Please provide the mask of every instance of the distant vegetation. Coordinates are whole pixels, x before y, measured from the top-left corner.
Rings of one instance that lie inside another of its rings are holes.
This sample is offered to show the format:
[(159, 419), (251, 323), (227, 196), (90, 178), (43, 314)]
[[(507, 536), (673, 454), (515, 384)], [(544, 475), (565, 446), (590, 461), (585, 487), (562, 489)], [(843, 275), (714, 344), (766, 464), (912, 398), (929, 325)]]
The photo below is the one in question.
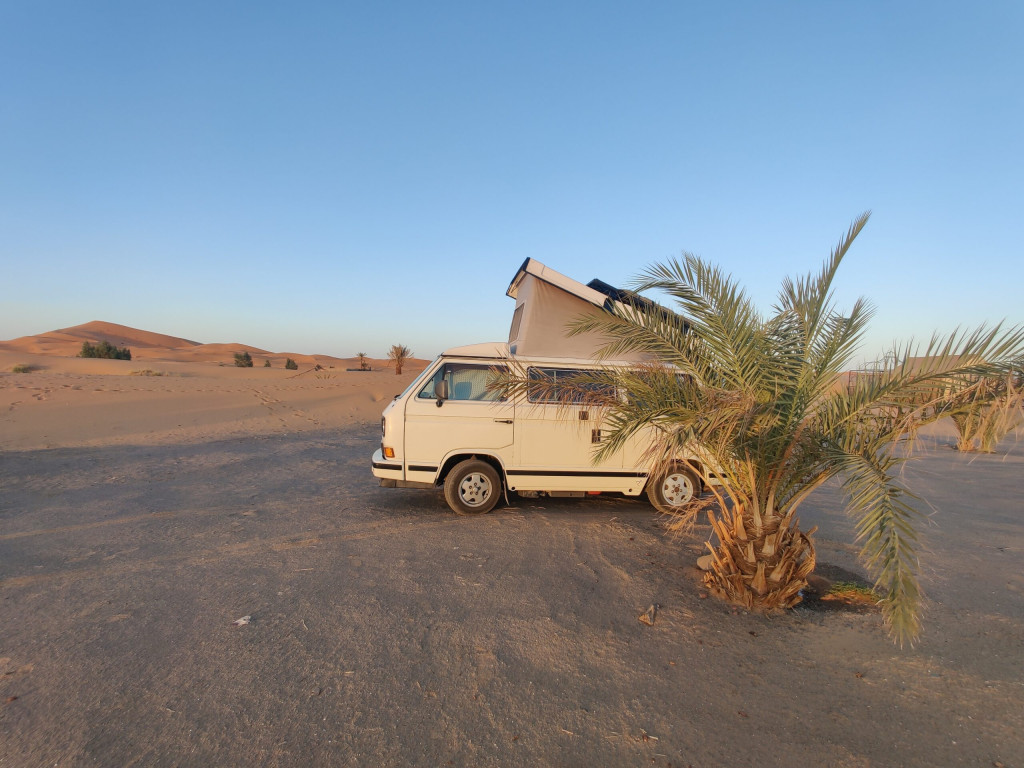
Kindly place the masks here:
[(145, 376), (149, 377), (156, 376), (158, 377), (166, 375), (163, 371), (157, 371), (150, 369), (144, 369), (142, 370), (131, 371), (129, 375), (136, 376)]
[(35, 369), (31, 366), (26, 364), (16, 364), (12, 369), (12, 373), (30, 373)]
[(359, 364), (359, 370), (369, 370), (370, 368), (367, 354), (363, 352), (359, 352), (356, 356), (358, 360)]
[(298, 366), (296, 362), (291, 358), (287, 358), (285, 365), (286, 370), (297, 370)]
[(407, 346), (396, 344), (391, 347), (388, 353), (388, 359), (394, 362), (397, 376), (402, 373), (402, 368), (405, 361), (412, 357), (413, 353)]
[(1002, 377), (973, 377), (956, 395), (949, 399), (948, 405), (957, 433), (957, 448), (961, 451), (994, 452), (1003, 438), (1017, 427), (1024, 419), (1024, 377), (1018, 364), (1017, 369)]
[(266, 368), (270, 368), (271, 367), (271, 363), (269, 359), (266, 359), (264, 363), (264, 367)]
[(119, 348), (113, 345), (108, 340), (104, 340), (94, 345), (87, 341), (83, 342), (81, 350), (78, 356), (84, 358), (97, 358), (127, 360), (132, 360), (131, 350), (126, 347)]
[(244, 352), (234, 354), (234, 364), (238, 367), (253, 367), (253, 361), (250, 353), (246, 351)]

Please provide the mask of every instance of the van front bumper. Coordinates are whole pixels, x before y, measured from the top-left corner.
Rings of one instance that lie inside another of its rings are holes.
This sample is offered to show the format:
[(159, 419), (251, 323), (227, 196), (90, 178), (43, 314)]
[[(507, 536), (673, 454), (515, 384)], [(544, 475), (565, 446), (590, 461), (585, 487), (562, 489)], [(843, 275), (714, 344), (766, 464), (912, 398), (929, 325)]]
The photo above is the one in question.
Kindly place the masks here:
[(409, 481), (403, 479), (403, 469), (401, 464), (384, 458), (382, 452), (379, 448), (372, 456), (372, 474), (379, 479), (381, 487), (423, 489), (432, 489), (436, 486), (431, 482)]
[(389, 460), (384, 458), (382, 450), (378, 448), (374, 453), (371, 462), (373, 475), (380, 479), (399, 480), (403, 479), (403, 471), (402, 464), (393, 460)]

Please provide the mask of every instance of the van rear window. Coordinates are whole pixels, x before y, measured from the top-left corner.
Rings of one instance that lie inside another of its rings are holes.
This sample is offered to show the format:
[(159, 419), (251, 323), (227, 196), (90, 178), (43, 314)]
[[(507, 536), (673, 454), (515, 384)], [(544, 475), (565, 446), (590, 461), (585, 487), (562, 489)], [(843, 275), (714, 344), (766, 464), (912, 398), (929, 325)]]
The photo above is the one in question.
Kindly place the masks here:
[(590, 382), (580, 381), (581, 377), (595, 372), (583, 369), (541, 368), (530, 367), (528, 371), (530, 382), (527, 394), (528, 401), (532, 403), (566, 403), (581, 402), (589, 392), (604, 397), (614, 397), (615, 391), (614, 387), (598, 382)]

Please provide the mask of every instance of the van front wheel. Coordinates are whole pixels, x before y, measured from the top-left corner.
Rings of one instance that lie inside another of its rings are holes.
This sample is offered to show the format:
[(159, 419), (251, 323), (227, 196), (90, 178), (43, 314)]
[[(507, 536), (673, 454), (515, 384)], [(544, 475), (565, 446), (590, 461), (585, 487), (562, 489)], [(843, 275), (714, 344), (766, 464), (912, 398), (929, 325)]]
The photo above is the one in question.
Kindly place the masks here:
[(667, 471), (651, 478), (647, 485), (646, 493), (652, 505), (661, 512), (668, 513), (676, 513), (681, 511), (698, 497), (701, 493), (701, 483), (696, 474), (689, 468), (678, 462), (671, 465)]
[(453, 511), (460, 515), (481, 514), (488, 512), (497, 504), (501, 494), (501, 482), (496, 471), (490, 464), (479, 460), (467, 460), (458, 464), (449, 472), (444, 484), (444, 493), (446, 501)]

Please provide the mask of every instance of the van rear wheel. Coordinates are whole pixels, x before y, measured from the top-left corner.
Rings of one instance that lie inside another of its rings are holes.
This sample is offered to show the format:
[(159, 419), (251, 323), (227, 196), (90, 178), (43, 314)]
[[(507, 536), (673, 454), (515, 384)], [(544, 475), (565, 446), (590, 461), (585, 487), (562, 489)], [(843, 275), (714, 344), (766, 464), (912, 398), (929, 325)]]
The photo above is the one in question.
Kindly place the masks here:
[(649, 500), (655, 508), (664, 513), (677, 513), (682, 511), (701, 495), (702, 489), (700, 480), (694, 471), (680, 462), (675, 462), (665, 472), (651, 478), (647, 485), (646, 492)]
[(501, 494), (501, 483), (498, 474), (491, 465), (483, 461), (470, 459), (461, 462), (451, 470), (445, 480), (444, 487), (445, 499), (452, 510), (461, 515), (482, 514), (490, 511), (497, 503)]

